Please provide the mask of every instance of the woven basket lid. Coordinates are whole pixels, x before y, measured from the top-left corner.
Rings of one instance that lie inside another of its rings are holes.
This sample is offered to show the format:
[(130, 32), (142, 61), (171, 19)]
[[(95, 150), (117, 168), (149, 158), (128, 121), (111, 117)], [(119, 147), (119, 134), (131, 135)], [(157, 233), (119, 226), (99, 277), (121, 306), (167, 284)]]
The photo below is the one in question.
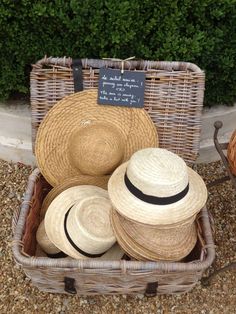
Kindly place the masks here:
[(227, 149), (227, 155), (230, 167), (231, 170), (234, 175), (236, 175), (236, 130), (235, 130), (232, 135), (229, 142)]
[(178, 261), (187, 256), (192, 250), (196, 243), (197, 239), (196, 229), (194, 221), (176, 227), (162, 228), (138, 223), (131, 221), (120, 215), (117, 211), (113, 210), (112, 217), (112, 225), (118, 241), (123, 248), (132, 257), (142, 260), (165, 260)]
[(156, 128), (148, 114), (144, 109), (102, 105), (97, 105), (97, 90), (87, 90), (67, 96), (57, 103), (47, 114), (41, 124), (38, 131), (36, 141), (35, 152), (38, 166), (43, 175), (53, 187), (61, 183), (67, 178), (82, 175), (102, 176), (111, 174), (120, 164), (129, 159), (134, 152), (142, 148), (149, 147), (156, 147), (158, 144), (158, 140)]
[(48, 208), (51, 203), (60, 193), (69, 188), (74, 186), (87, 185), (91, 185), (100, 187), (106, 190), (107, 190), (107, 184), (110, 176), (97, 176), (99, 177), (91, 176), (81, 175), (78, 177), (72, 178), (68, 178), (62, 183), (58, 185), (52, 189), (51, 190), (44, 199), (41, 209), (40, 216), (40, 220), (42, 221)]

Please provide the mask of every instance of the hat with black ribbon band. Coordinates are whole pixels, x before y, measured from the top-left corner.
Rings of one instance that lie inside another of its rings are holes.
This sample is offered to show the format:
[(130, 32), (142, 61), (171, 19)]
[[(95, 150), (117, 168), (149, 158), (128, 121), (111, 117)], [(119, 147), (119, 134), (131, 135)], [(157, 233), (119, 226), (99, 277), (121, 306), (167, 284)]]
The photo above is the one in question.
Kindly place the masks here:
[(67, 227), (67, 219), (70, 211), (72, 207), (67, 211), (67, 213), (65, 215), (64, 224), (64, 228), (65, 234), (68, 240), (75, 250), (76, 250), (81, 254), (87, 257), (93, 258), (97, 257), (101, 257), (105, 252), (104, 252), (100, 254), (91, 254), (84, 251), (77, 246), (71, 238), (68, 232)]
[(189, 184), (187, 184), (187, 185), (184, 190), (183, 190), (179, 193), (169, 197), (159, 197), (145, 194), (140, 190), (132, 184), (128, 177), (126, 173), (125, 174), (124, 178), (126, 186), (131, 193), (138, 198), (143, 201), (147, 203), (158, 205), (168, 205), (177, 202), (186, 196), (189, 190)]

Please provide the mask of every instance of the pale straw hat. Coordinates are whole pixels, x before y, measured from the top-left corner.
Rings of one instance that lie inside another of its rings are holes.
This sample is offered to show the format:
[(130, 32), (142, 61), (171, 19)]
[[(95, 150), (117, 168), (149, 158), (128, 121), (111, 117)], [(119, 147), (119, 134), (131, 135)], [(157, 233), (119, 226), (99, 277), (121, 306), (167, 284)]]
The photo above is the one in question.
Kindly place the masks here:
[(61, 250), (56, 247), (49, 239), (46, 233), (45, 229), (44, 220), (42, 220), (37, 230), (36, 235), (36, 239), (41, 249), (45, 252), (48, 257), (63, 257), (64, 254), (62, 254)]
[[(36, 256), (55, 258), (65, 258), (67, 259), (72, 258), (57, 248), (49, 239), (47, 235), (45, 229), (44, 222), (43, 220), (40, 224), (36, 233), (36, 237), (38, 244), (36, 248)], [(123, 256), (125, 253), (118, 243), (116, 242), (107, 252), (100, 257), (94, 259), (107, 260), (120, 260)]]
[(46, 180), (53, 186), (63, 182), (66, 178), (73, 177), (77, 177), (82, 174), (86, 175), (99, 176), (110, 175), (115, 169), (119, 165), (129, 159), (134, 152), (142, 148), (158, 146), (158, 140), (156, 128), (145, 109), (102, 105), (97, 105), (97, 89), (93, 90), (87, 90), (67, 96), (60, 101), (47, 113), (38, 130), (36, 141), (35, 152), (38, 166)]
[(203, 180), (197, 173), (187, 166), (183, 159), (177, 155), (165, 149), (157, 148), (147, 148), (134, 153), (129, 161), (119, 166), (114, 172), (110, 178), (108, 184), (108, 192), (113, 205), (120, 214), (132, 220), (151, 225), (169, 225), (178, 223), (187, 220), (197, 214), (205, 204), (207, 200), (207, 189)]
[(194, 222), (185, 223), (185, 224), (173, 227), (165, 228), (160, 228), (156, 226), (152, 226), (134, 222), (126, 219), (113, 209), (112, 220), (112, 226), (118, 241), (125, 251), (131, 256), (140, 260), (162, 260), (179, 261), (188, 255), (194, 247), (197, 241), (196, 227)]
[(106, 190), (107, 190), (107, 186), (110, 176), (104, 176), (96, 177), (92, 176), (80, 175), (79, 178), (68, 178), (62, 183), (58, 185), (52, 189), (50, 191), (46, 196), (43, 201), (40, 214), (40, 220), (42, 221), (49, 206), (56, 196), (57, 196), (62, 192), (67, 189), (74, 186), (85, 185), (92, 185), (100, 187)]
[[(45, 217), (45, 227), (46, 233), (50, 241), (63, 252), (72, 257), (77, 259), (88, 258), (97, 258), (106, 254), (105, 258), (109, 259), (111, 254), (114, 258), (114, 249), (109, 253), (110, 249), (115, 244), (116, 239), (111, 226), (110, 217), (112, 206), (106, 191), (99, 187), (82, 185), (83, 186), (72, 187), (64, 191), (54, 199), (48, 208)], [(119, 260), (124, 253), (116, 250), (115, 254)]]

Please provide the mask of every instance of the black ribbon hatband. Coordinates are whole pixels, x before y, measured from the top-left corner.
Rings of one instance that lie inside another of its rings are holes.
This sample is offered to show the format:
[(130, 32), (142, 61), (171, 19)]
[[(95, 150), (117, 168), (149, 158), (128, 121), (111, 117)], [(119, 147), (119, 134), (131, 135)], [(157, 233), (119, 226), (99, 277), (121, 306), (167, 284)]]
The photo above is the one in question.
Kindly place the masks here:
[(73, 248), (81, 254), (87, 257), (93, 258), (100, 257), (105, 253), (106, 252), (104, 252), (100, 254), (91, 254), (86, 252), (81, 249), (74, 243), (69, 234), (67, 228), (67, 221), (68, 215), (72, 207), (70, 208), (69, 209), (65, 215), (64, 222), (64, 231), (67, 238), (69, 242), (73, 247)]
[(64, 258), (68, 256), (68, 255), (61, 251), (57, 252), (59, 253), (53, 253), (55, 254), (50, 253), (52, 254), (47, 253), (47, 256), (50, 258)]
[(139, 199), (147, 203), (153, 204), (156, 205), (169, 205), (179, 201), (180, 200), (186, 196), (189, 190), (189, 183), (184, 190), (177, 194), (169, 197), (159, 197), (145, 194), (140, 190), (132, 184), (128, 177), (126, 173), (125, 174), (124, 178), (125, 184), (126, 186), (131, 193)]

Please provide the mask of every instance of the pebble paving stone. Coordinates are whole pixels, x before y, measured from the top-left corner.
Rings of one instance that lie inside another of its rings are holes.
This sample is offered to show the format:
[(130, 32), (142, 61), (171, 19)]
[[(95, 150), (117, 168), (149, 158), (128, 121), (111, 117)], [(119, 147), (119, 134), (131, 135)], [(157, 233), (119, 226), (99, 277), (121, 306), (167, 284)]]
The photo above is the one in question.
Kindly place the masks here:
[[(148, 313), (165, 314), (169, 313), (184, 314), (219, 314), (223, 313), (230, 314), (236, 313), (236, 271), (229, 271), (215, 277), (210, 286), (203, 288), (199, 282), (191, 292), (180, 295), (163, 295), (152, 298), (147, 298), (142, 295), (133, 296), (125, 295), (106, 296), (102, 295), (85, 297), (54, 294), (41, 292), (36, 288), (32, 286), (30, 280), (26, 278), (22, 269), (16, 265), (12, 257), (11, 244), (12, 235), (11, 230), (11, 221), (14, 210), (20, 205), (26, 186), (28, 177), (32, 169), (21, 164), (12, 164), (0, 160), (0, 276), (0, 313), (62, 313), (91, 313), (95, 314), (104, 313), (114, 314), (139, 313)], [(217, 254), (217, 258), (214, 264), (206, 274), (214, 268), (218, 268), (236, 260), (236, 194), (229, 181), (209, 189), (208, 207), (215, 221), (215, 239)], [(206, 183), (222, 176), (223, 172), (221, 162), (197, 165), (196, 169), (203, 177)]]

